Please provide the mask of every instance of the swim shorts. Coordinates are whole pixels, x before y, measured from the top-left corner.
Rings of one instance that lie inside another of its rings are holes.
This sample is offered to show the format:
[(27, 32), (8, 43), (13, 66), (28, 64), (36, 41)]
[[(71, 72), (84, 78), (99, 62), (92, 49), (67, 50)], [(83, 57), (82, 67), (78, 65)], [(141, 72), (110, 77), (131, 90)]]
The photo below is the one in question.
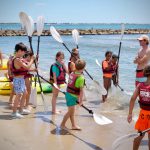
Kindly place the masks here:
[[(139, 117), (135, 125), (135, 129), (139, 130), (137, 131), (142, 131), (147, 129), (150, 128), (150, 111), (141, 109), (140, 112)], [(149, 131), (148, 133), (150, 133)]]
[(140, 83), (142, 82), (146, 82), (146, 79), (148, 78), (144, 77), (144, 75), (143, 70), (136, 70), (136, 86)]
[(77, 99), (78, 101), (77, 97), (74, 96), (67, 92), (66, 93), (65, 97), (66, 99), (66, 103), (69, 108), (69, 106), (73, 106), (77, 105), (77, 101), (76, 103)]
[(20, 78), (14, 77), (13, 80), (14, 91), (16, 94), (20, 94), (25, 92), (26, 89), (25, 82), (24, 78)]

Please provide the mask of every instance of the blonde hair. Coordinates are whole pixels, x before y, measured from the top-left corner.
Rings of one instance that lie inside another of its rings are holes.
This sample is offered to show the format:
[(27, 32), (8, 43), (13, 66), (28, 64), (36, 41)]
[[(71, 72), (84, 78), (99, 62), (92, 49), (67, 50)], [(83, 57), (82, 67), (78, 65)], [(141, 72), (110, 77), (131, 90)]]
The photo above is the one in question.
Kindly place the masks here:
[(85, 68), (86, 64), (87, 63), (83, 60), (79, 59), (75, 62), (75, 66), (77, 70), (81, 70)]

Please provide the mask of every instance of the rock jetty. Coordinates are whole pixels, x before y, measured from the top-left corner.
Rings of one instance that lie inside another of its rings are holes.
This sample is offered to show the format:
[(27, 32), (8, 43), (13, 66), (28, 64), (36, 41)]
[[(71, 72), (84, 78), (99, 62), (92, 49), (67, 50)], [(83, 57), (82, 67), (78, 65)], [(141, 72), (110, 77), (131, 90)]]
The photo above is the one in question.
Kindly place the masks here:
[[(106, 35), (121, 34), (121, 30), (115, 30), (107, 29), (109, 30), (97, 29), (92, 29), (84, 30), (80, 29), (78, 30), (81, 36), (82, 35)], [(23, 31), (25, 30), (0, 30), (0, 36), (24, 36), (27, 34)], [(127, 34), (150, 34), (150, 29), (126, 29), (124, 33)], [(68, 29), (64, 29), (66, 30), (58, 30), (58, 32), (62, 35), (70, 35), (72, 34), (72, 30)], [(42, 34), (42, 36), (47, 36), (51, 35), (50, 31), (48, 30), (44, 30)], [(36, 36), (37, 34), (36, 30), (35, 32), (34, 30), (33, 36)]]

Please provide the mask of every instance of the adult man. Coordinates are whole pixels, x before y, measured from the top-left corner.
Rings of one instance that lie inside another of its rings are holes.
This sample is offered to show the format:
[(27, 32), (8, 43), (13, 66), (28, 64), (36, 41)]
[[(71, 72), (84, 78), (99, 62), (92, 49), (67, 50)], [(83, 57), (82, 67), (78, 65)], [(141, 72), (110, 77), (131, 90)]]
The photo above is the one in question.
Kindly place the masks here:
[(136, 76), (135, 85), (137, 86), (139, 83), (144, 82), (146, 81), (146, 77), (144, 77), (143, 72), (143, 68), (144, 70), (145, 66), (147, 66), (150, 59), (150, 47), (148, 46), (149, 44), (149, 37), (146, 35), (142, 35), (138, 38), (141, 48), (138, 52), (137, 58), (136, 56), (134, 62), (136, 65), (137, 63)]

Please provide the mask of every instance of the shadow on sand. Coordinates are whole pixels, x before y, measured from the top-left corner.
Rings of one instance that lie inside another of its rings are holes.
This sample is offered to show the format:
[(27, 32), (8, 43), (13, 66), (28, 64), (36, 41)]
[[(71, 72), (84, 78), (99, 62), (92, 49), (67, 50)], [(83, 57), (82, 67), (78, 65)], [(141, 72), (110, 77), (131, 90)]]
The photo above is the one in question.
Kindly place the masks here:
[(103, 149), (96, 145), (88, 142), (84, 140), (70, 132), (69, 131), (69, 130), (62, 129), (56, 124), (51, 120), (47, 118), (46, 118), (43, 116), (39, 116), (39, 118), (43, 119), (41, 120), (47, 123), (49, 123), (55, 126), (56, 128), (50, 132), (52, 133), (50, 134), (61, 135), (70, 135), (77, 139), (81, 141), (87, 145), (94, 150), (103, 150)]

